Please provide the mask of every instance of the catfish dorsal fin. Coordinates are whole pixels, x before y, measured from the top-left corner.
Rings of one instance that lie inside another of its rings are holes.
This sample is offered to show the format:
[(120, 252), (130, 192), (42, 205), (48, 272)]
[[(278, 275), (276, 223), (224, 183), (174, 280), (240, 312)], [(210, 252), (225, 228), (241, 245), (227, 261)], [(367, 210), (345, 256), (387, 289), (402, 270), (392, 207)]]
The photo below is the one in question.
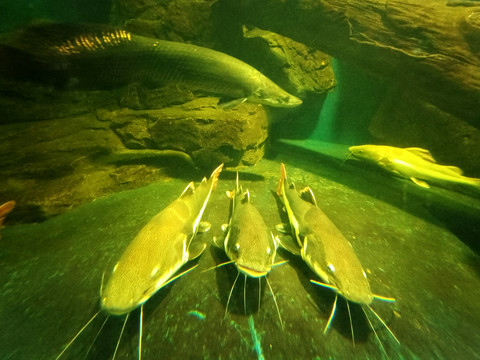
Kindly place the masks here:
[(427, 150), (422, 148), (414, 147), (409, 147), (411, 148), (406, 148), (404, 149), (418, 156), (424, 160), (429, 162), (436, 163), (436, 162), (431, 153)]
[(310, 187), (306, 186), (300, 193), (300, 196), (303, 200), (312, 204), (317, 207), (317, 203), (314, 195), (313, 192)]
[(180, 198), (182, 198), (189, 195), (193, 194), (195, 190), (195, 187), (193, 182), (190, 182), (184, 190), (180, 196)]
[(459, 175), (463, 175), (463, 171), (459, 168), (454, 166), (446, 166), (444, 167), (451, 171)]

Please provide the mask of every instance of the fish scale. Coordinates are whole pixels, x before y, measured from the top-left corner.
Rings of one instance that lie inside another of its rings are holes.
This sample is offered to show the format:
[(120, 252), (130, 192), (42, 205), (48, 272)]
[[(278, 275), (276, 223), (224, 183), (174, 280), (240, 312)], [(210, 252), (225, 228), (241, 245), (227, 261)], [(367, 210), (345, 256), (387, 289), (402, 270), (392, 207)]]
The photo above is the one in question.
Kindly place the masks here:
[[(151, 38), (132, 34), (124, 30), (119, 30), (108, 26), (86, 25), (42, 24), (27, 28), (15, 44), (0, 47), (1, 52), (10, 52), (10, 57), (22, 58), (22, 62), (18, 66), (24, 67), (24, 74), (35, 74), (29, 80), (67, 85), (74, 84), (81, 87), (108, 88), (116, 87), (133, 82), (141, 82), (158, 86), (169, 82), (184, 85), (210, 93), (234, 99), (238, 102), (247, 101), (277, 107), (291, 107), (300, 105), (302, 101), (281, 88), (253, 67), (229, 55), (207, 48), (194, 45)], [(20, 69), (16, 69), (2, 76), (12, 76), (20, 73)]]

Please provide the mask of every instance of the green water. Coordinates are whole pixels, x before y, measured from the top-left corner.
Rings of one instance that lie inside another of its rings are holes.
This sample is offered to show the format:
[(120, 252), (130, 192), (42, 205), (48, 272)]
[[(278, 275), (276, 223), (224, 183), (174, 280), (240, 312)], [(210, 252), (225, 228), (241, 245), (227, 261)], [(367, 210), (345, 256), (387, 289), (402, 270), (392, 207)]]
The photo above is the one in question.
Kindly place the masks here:
[[(264, 282), (261, 293), (261, 307), (257, 310), (258, 286), (256, 281), (247, 282), (247, 311), (243, 305), (243, 284), (240, 280), (233, 292), (228, 314), (224, 317), (227, 298), (236, 275), (233, 265), (201, 272), (227, 260), (222, 251), (210, 245), (200, 259), (197, 268), (158, 292), (145, 306), (143, 330), (143, 359), (326, 359), (331, 358), (382, 359), (439, 359), (478, 358), (480, 307), (479, 259), (471, 248), (433, 216), (436, 207), (419, 198), (401, 181), (399, 187), (392, 186), (392, 179), (379, 174), (367, 179), (353, 175), (360, 170), (347, 164), (343, 166), (328, 165), (325, 158), (334, 163), (341, 159), (342, 149), (336, 148), (315, 163), (289, 150), (240, 174), (241, 183), (250, 190), (253, 202), (260, 210), (270, 228), (285, 220), (285, 215), (273, 192), (278, 184), (280, 162), (285, 162), (289, 178), (301, 186), (310, 185), (323, 209), (351, 243), (367, 273), (373, 293), (396, 298), (395, 304), (374, 302), (373, 307), (400, 341), (399, 346), (377, 320), (370, 316), (385, 351), (381, 349), (360, 308), (351, 304), (355, 344), (353, 344), (345, 301), (340, 300), (329, 334), (322, 334), (334, 300), (333, 292), (310, 284), (316, 277), (300, 260), (280, 250), (277, 260), (286, 259), (289, 263), (274, 268), (268, 276), (286, 327), (281, 327), (272, 297)], [(2, 230), (0, 320), (3, 335), (0, 340), (0, 359), (55, 359), (64, 346), (98, 309), (98, 295), (103, 272), (110, 270), (128, 243), (149, 219), (180, 194), (188, 180), (178, 179), (108, 196), (40, 224), (12, 226)], [(220, 226), (228, 220), (229, 201), (224, 192), (233, 188), (235, 173), (224, 171), (203, 219), (212, 222), (212, 230), (201, 236), (210, 244), (213, 236), (221, 236)], [(86, 358), (106, 359), (112, 356), (124, 319), (111, 316)], [(131, 314), (119, 347), (117, 359), (136, 359), (138, 343), (138, 311)], [(77, 339), (62, 358), (81, 359), (87, 352), (105, 317), (102, 313)], [(335, 176), (351, 186), (330, 180)], [(478, 209), (478, 201), (471, 200), (471, 206)], [(369, 188), (369, 194), (362, 192), (362, 188)], [(389, 202), (384, 196), (390, 191)]]

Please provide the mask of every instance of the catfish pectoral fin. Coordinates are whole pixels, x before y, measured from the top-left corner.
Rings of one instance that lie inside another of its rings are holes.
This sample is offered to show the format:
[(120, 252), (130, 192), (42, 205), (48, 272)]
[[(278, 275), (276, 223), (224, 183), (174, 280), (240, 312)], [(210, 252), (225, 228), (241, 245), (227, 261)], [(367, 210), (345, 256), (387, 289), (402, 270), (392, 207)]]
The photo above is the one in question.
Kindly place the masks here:
[(424, 188), (430, 188), (430, 186), (424, 181), (411, 177), (410, 180), (413, 182), (417, 185)]
[(301, 254), (301, 249), (296, 242), (293, 237), (289, 235), (284, 235), (286, 236), (277, 237), (280, 246), (289, 252), (295, 255), (300, 256)]
[(223, 237), (218, 237), (214, 236), (213, 238), (213, 242), (215, 246), (221, 249), (225, 248), (224, 247), (224, 241)]
[(289, 224), (285, 223), (282, 223), (275, 226), (276, 230), (283, 234), (290, 234), (291, 232), (291, 228)]
[(189, 261), (194, 259), (198, 257), (202, 254), (206, 247), (206, 243), (200, 242), (196, 241), (198, 242), (191, 242), (193, 243), (189, 246), (188, 251), (189, 256), (188, 259)]
[(313, 192), (310, 187), (306, 186), (300, 193), (300, 197), (305, 201), (310, 203), (315, 206), (317, 206), (317, 203), (314, 195)]

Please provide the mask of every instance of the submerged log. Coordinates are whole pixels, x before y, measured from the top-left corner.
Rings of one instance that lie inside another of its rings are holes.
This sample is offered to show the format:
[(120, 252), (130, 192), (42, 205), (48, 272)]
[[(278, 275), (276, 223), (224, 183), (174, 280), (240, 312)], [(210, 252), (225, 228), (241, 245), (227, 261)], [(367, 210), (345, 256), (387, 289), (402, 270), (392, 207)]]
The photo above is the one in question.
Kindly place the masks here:
[(233, 4), (233, 0), (226, 0), (241, 14), (243, 22), (275, 31), (343, 60), (357, 65), (373, 74), (388, 78), (414, 92), (424, 99), (479, 126), (480, 119), (480, 3), (471, 1), (421, 0), (266, 0), (260, 2), (256, 0), (243, 0), (240, 5)]

